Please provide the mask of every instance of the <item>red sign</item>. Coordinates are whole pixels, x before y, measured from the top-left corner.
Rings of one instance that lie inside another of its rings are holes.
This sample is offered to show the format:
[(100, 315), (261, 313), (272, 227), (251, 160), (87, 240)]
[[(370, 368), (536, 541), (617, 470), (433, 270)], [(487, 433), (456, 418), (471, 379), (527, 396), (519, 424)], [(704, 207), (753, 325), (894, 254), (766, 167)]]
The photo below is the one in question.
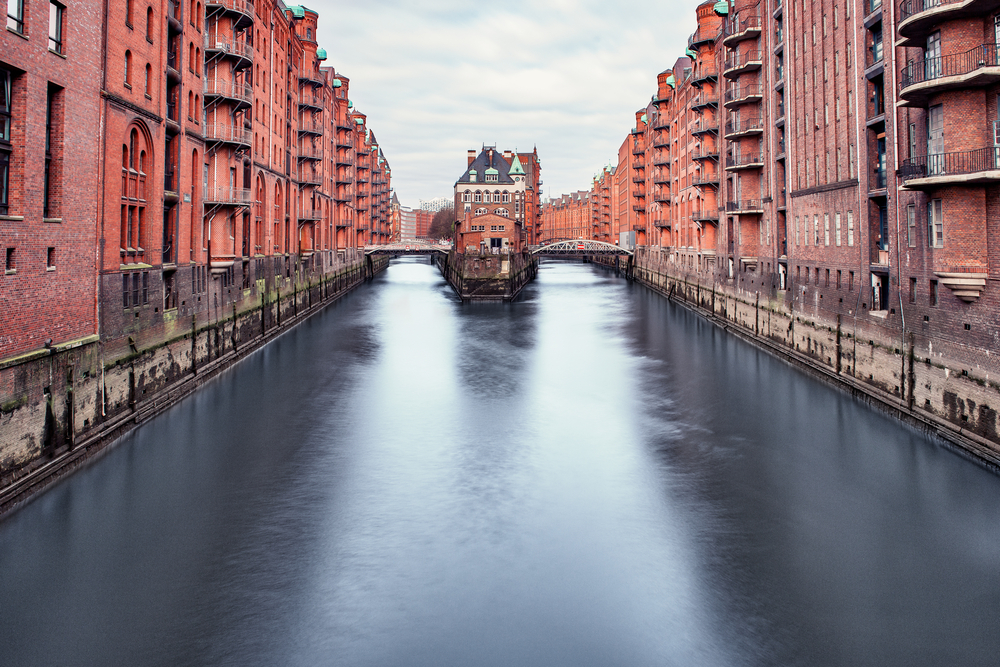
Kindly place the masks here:
[(578, 243), (577, 248), (579, 250), (584, 250), (584, 244), (582, 243)]

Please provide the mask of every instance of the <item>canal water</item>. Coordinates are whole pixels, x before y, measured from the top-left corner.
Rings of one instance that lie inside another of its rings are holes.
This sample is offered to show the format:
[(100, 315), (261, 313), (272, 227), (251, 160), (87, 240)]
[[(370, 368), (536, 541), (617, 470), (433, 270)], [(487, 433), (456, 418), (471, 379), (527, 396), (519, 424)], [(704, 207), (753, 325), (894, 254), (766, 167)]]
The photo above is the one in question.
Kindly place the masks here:
[(590, 265), (547, 262), (516, 304), (461, 304), (431, 265), (416, 259), (393, 262), (386, 272), (232, 369), (0, 524), (0, 665), (456, 665), (804, 665), (987, 665), (1000, 656), (1000, 478), (742, 342), (647, 290)]

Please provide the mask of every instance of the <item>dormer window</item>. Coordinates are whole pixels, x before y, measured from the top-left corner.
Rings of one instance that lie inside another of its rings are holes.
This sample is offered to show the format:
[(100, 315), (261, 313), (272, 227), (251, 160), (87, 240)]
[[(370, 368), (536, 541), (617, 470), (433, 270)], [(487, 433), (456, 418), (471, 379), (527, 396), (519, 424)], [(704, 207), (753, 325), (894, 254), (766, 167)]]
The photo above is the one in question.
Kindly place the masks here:
[(487, 173), (486, 176), (486, 182), (498, 182), (498, 174), (493, 174)]
[(477, 179), (477, 171), (474, 169), (470, 169), (469, 174), (469, 181), (474, 183)]

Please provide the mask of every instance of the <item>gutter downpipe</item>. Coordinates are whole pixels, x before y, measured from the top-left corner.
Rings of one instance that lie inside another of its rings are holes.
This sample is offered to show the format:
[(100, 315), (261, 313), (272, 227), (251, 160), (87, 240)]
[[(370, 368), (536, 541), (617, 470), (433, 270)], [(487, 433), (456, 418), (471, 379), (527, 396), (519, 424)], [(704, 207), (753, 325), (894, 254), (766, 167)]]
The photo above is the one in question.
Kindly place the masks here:
[[(907, 365), (905, 317), (902, 298), (901, 253), (900, 247), (901, 243), (898, 187), (895, 183), (899, 165), (899, 158), (898, 143), (896, 135), (897, 127), (895, 115), (898, 111), (898, 107), (894, 104), (894, 121), (892, 125), (893, 137), (894, 173), (895, 196), (896, 247), (897, 261), (897, 293), (901, 323), (901, 385), (900, 394), (904, 401), (906, 400), (906, 388), (911, 384), (906, 374)], [(893, 67), (890, 74), (893, 96), (896, 97), (895, 55), (898, 47), (893, 46)], [(890, 11), (890, 25), (895, 25), (895, 13), (896, 3), (889, 3)]]

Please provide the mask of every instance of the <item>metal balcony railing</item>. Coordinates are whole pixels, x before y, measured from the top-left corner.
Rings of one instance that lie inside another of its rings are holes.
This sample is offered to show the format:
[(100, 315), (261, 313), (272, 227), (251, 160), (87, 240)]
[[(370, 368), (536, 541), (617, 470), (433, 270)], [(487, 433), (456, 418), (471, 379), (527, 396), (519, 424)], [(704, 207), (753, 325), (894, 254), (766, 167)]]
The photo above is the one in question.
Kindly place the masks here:
[(998, 67), (998, 46), (994, 43), (985, 43), (963, 53), (921, 59), (911, 63), (902, 69), (900, 80), (900, 90), (916, 84), (945, 77), (968, 74), (985, 67)]
[(219, 141), (231, 143), (250, 145), (252, 132), (245, 128), (233, 125), (216, 123), (204, 126), (204, 139), (211, 141)]
[(732, 201), (728, 201), (726, 205), (726, 212), (743, 213), (756, 213), (763, 212), (763, 202), (759, 199), (743, 199), (745, 200)]
[(902, 162), (899, 173), (904, 183), (910, 180), (929, 177), (952, 175), (963, 175), (996, 170), (1000, 167), (1000, 147), (988, 147), (966, 151), (919, 156), (907, 159)]
[(205, 95), (210, 96), (220, 96), (225, 98), (238, 100), (249, 104), (252, 103), (253, 97), (252, 87), (247, 84), (242, 84), (231, 81), (216, 79), (206, 79), (203, 90)]
[(732, 87), (726, 90), (725, 99), (727, 103), (748, 99), (756, 97), (761, 97), (763, 93), (763, 86), (760, 84), (744, 84), (746, 85)]
[(222, 186), (208, 186), (204, 196), (205, 203), (245, 205), (250, 205), (252, 202), (251, 190)]
[(899, 21), (903, 21), (912, 16), (921, 12), (941, 6), (965, 1), (963, 0), (905, 0), (900, 3)]
[(204, 40), (204, 44), (206, 51), (211, 51), (220, 52), (224, 54), (237, 56), (246, 59), (252, 60), (254, 56), (253, 46), (248, 43), (225, 36), (211, 35), (206, 32)]
[(302, 133), (323, 134), (323, 126), (321, 122), (309, 120), (300, 120), (298, 124), (298, 131)]
[(762, 24), (760, 14), (752, 14), (745, 16), (741, 14), (736, 14), (728, 21), (724, 22), (722, 29), (724, 40), (728, 40), (745, 36), (749, 36), (756, 32), (759, 33)]
[(764, 127), (764, 119), (758, 116), (757, 117), (743, 118), (735, 117), (726, 124), (726, 134), (727, 136), (758, 131), (762, 131)]
[(758, 152), (756, 153), (741, 153), (737, 155), (728, 155), (726, 158), (726, 168), (752, 167), (762, 166), (764, 162), (764, 158), (763, 153)]
[(725, 69), (727, 71), (755, 65), (760, 65), (762, 62), (762, 51), (755, 49), (749, 49), (742, 52), (738, 51), (734, 51), (725, 59)]

